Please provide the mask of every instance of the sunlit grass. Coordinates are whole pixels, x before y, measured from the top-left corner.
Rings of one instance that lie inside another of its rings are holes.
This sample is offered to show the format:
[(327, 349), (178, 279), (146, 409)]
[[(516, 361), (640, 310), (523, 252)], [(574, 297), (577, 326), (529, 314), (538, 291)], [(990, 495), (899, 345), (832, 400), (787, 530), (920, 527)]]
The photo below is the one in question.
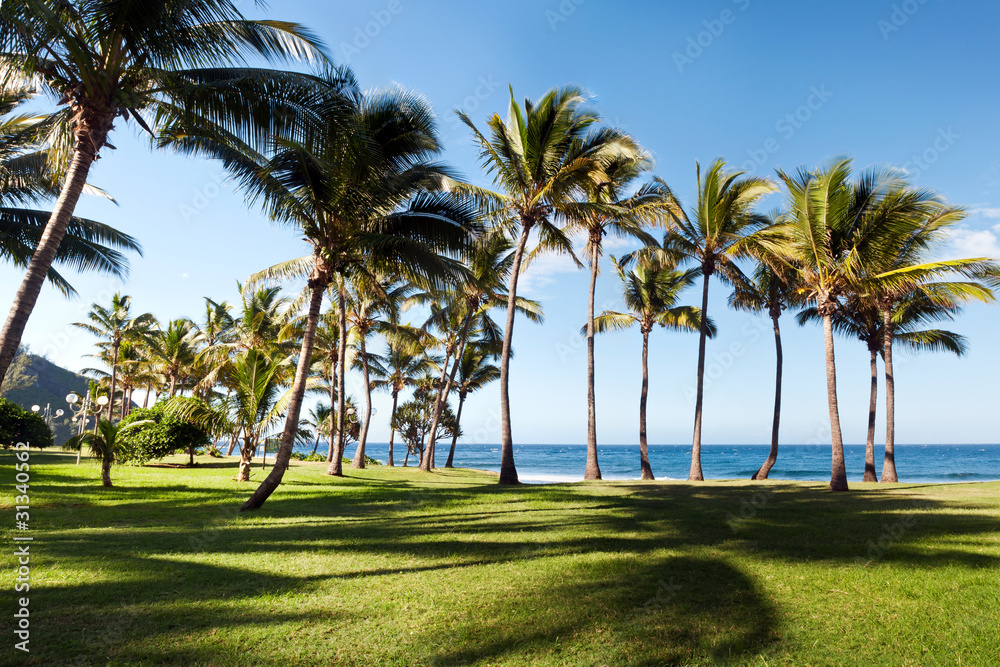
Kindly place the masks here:
[[(232, 482), (235, 465), (201, 457), (197, 468), (114, 468), (112, 489), (100, 488), (98, 465), (90, 460), (77, 468), (69, 455), (31, 453), (31, 657), (3, 648), (5, 664), (76, 665), (137, 664), (218, 665), (324, 664), (703, 665), (989, 665), (1000, 655), (1000, 484), (856, 486), (850, 494), (829, 494), (823, 484), (724, 482), (698, 484), (617, 482), (499, 488), (491, 475), (464, 470), (432, 473), (379, 467), (329, 479), (322, 464), (296, 464), (263, 510), (247, 516), (235, 512), (253, 487)], [(3, 453), (4, 542), (10, 546), (13, 521), (13, 456)], [(7, 565), (0, 578), (5, 593), (13, 590), (14, 568)]]

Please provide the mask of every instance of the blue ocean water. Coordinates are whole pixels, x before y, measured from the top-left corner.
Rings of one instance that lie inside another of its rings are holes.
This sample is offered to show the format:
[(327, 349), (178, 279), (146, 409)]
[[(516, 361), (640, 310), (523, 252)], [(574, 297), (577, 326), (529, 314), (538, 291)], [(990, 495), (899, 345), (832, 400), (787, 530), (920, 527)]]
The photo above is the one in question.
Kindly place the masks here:
[[(992, 481), (1000, 480), (1000, 444), (986, 445), (896, 445), (896, 466), (900, 482), (925, 483)], [(514, 445), (514, 457), (520, 481), (532, 483), (572, 482), (582, 480), (586, 461), (586, 445)], [(705, 479), (749, 479), (764, 461), (769, 451), (769, 445), (704, 445), (702, 449), (702, 466)], [(777, 462), (769, 476), (772, 480), (828, 481), (831, 473), (831, 449), (829, 445), (781, 445)], [(603, 479), (639, 479), (639, 445), (599, 445), (598, 454)], [(652, 470), (657, 479), (687, 479), (690, 464), (691, 445), (649, 445), (649, 454)], [(458, 443), (455, 459), (455, 467), (500, 471), (500, 445)], [(849, 481), (861, 481), (864, 470), (864, 445), (845, 445), (845, 456)], [(366, 448), (367, 455), (386, 463), (388, 443), (369, 443)], [(875, 447), (876, 472), (881, 475), (884, 447)], [(442, 467), (447, 457), (447, 447), (440, 447), (435, 463)], [(405, 449), (397, 444), (394, 455), (397, 466), (402, 464)], [(310, 453), (312, 446), (301, 446), (296, 450)], [(321, 443), (319, 451), (326, 452), (326, 443)], [(347, 456), (353, 456), (354, 446), (348, 449)], [(416, 465), (412, 456), (409, 465)]]

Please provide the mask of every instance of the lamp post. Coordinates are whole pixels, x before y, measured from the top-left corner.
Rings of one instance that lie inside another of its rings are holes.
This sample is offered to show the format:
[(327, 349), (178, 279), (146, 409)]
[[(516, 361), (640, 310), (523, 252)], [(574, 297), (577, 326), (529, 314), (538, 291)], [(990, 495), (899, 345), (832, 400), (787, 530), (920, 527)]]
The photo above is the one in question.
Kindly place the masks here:
[[(72, 421), (78, 423), (78, 427), (77, 436), (82, 435), (86, 427), (86, 423), (89, 415), (88, 414), (91, 408), (90, 395), (88, 391), (85, 395), (79, 409), (76, 404), (80, 402), (80, 398), (76, 393), (71, 393), (65, 397), (73, 414)], [(82, 444), (81, 448), (78, 452), (77, 463), (79, 465), (82, 451)]]

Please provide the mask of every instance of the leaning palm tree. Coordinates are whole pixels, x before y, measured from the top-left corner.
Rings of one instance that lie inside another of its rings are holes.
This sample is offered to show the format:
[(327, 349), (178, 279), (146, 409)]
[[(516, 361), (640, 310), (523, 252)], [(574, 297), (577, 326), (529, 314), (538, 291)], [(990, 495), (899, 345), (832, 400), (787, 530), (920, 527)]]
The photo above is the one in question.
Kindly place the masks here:
[[(24, 91), (11, 92), (0, 89), (0, 260), (9, 262), (20, 268), (27, 268), (37, 248), (50, 214), (45, 211), (27, 208), (59, 193), (58, 180), (49, 163), (49, 151), (39, 147), (44, 133), (52, 127), (51, 116), (10, 115), (30, 96)], [(128, 274), (128, 261), (120, 250), (134, 251), (141, 256), (141, 247), (135, 239), (108, 226), (88, 219), (71, 217), (67, 225), (66, 234), (53, 260), (53, 265), (66, 266), (81, 271), (95, 271), (122, 278)], [(76, 292), (54, 266), (50, 266), (46, 277), (50, 283), (66, 296), (74, 296)]]
[(594, 346), (594, 306), (597, 280), (604, 239), (609, 234), (619, 237), (636, 239), (646, 244), (655, 242), (645, 229), (654, 226), (665, 226), (670, 217), (680, 213), (674, 195), (662, 180), (654, 179), (634, 192), (636, 181), (653, 166), (651, 158), (645, 151), (635, 150), (615, 157), (603, 170), (608, 180), (588, 185), (586, 203), (580, 206), (569, 227), (586, 235), (585, 253), (590, 267), (587, 322), (585, 329), (587, 348), (587, 392), (588, 414), (587, 457), (584, 480), (601, 479), (597, 451)]
[[(383, 277), (399, 277), (428, 285), (454, 279), (462, 273), (460, 264), (446, 255), (461, 252), (468, 244), (475, 221), (473, 206), (439, 190), (447, 182), (448, 170), (430, 160), (440, 149), (433, 115), (425, 99), (401, 89), (362, 95), (349, 69), (337, 69), (317, 77), (315, 101), (310, 116), (322, 119), (310, 136), (276, 142), (272, 156), (230, 139), (220, 141), (184, 132), (170, 138), (180, 148), (221, 158), (240, 183), (251, 203), (260, 202), (272, 220), (295, 227), (312, 247), (311, 255), (275, 266), (256, 275), (254, 280), (282, 280), (296, 276), (307, 277), (309, 307), (286, 424), (273, 470), (242, 509), (259, 508), (279, 485), (290, 458), (323, 297), (331, 285), (337, 290), (340, 334), (338, 369), (338, 415), (344, 415), (346, 360), (346, 276), (368, 275), (372, 283)], [(341, 451), (344, 429), (340, 429), (338, 447)]]
[(492, 175), (500, 193), (468, 185), (458, 188), (476, 196), (485, 212), (494, 214), (517, 240), (511, 268), (507, 316), (500, 362), (501, 426), (501, 465), (499, 483), (516, 484), (518, 480), (514, 458), (510, 415), (509, 366), (516, 310), (517, 286), (523, 258), (532, 231), (538, 229), (540, 248), (572, 253), (570, 241), (556, 223), (570, 219), (591, 184), (608, 181), (604, 171), (616, 157), (636, 150), (632, 138), (610, 128), (595, 129), (601, 118), (595, 111), (584, 109), (585, 95), (581, 89), (569, 86), (549, 91), (536, 102), (526, 99), (521, 106), (515, 100), (512, 89), (507, 120), (495, 113), (487, 122), (489, 137), (483, 134), (463, 112), (457, 115), (472, 131), (483, 167)]
[(474, 344), (467, 348), (460, 362), (457, 381), (455, 386), (458, 392), (459, 400), (452, 437), (452, 441), (445, 468), (452, 468), (458, 438), (461, 433), (460, 426), (464, 403), (469, 394), (479, 391), (491, 383), (498, 380), (500, 375), (499, 367), (490, 362), (497, 357), (498, 350), (490, 350), (488, 346)]
[(285, 22), (247, 20), (237, 8), (237, 0), (152, 0), (141, 2), (65, 2), (61, 0), (21, 0), (0, 4), (0, 57), (3, 61), (3, 85), (22, 89), (39, 87), (57, 98), (64, 130), (51, 138), (55, 156), (65, 156), (58, 169), (65, 182), (18, 291), (0, 337), (0, 381), (13, 358), (44, 281), (58, 251), (92, 165), (106, 145), (116, 119), (133, 120), (146, 130), (162, 120), (183, 118), (192, 126), (217, 128), (219, 134), (242, 133), (260, 142), (276, 133), (290, 135), (298, 106), (312, 87), (310, 76), (244, 66), (254, 59), (295, 61), (325, 59), (319, 41), (298, 25)]
[(96, 303), (92, 304), (88, 316), (90, 322), (72, 324), (104, 340), (103, 344), (108, 348), (111, 371), (109, 394), (112, 400), (108, 402), (107, 415), (109, 421), (113, 413), (114, 399), (116, 388), (120, 346), (124, 340), (138, 341), (150, 337), (157, 322), (152, 314), (144, 313), (133, 317), (131, 313), (131, 297), (117, 292), (113, 297), (109, 308)]
[[(742, 274), (735, 261), (748, 255), (747, 237), (769, 224), (767, 217), (754, 212), (754, 207), (759, 200), (777, 189), (770, 181), (735, 171), (725, 171), (726, 166), (723, 160), (719, 159), (711, 164), (703, 179), (700, 164), (696, 165), (698, 196), (696, 207), (688, 212), (679, 207), (675, 228), (664, 237), (663, 250), (698, 265), (703, 278), (702, 313), (707, 314), (710, 277), (716, 275), (724, 282), (731, 282)], [(704, 479), (701, 464), (702, 415), (708, 318), (703, 318), (699, 342), (692, 455), (689, 481), (700, 481)]]
[(753, 313), (767, 313), (771, 320), (775, 339), (776, 359), (776, 375), (770, 451), (764, 463), (752, 476), (751, 480), (763, 480), (767, 478), (778, 457), (783, 363), (783, 352), (779, 319), (782, 313), (790, 304), (794, 296), (794, 287), (788, 276), (780, 273), (763, 261), (758, 261), (750, 280), (737, 279), (734, 283), (734, 289), (729, 299), (729, 305), (735, 309)]
[[(654, 480), (648, 456), (646, 417), (648, 386), (648, 346), (649, 336), (655, 324), (674, 331), (704, 331), (709, 338), (716, 336), (716, 327), (710, 319), (703, 322), (700, 308), (676, 305), (681, 293), (694, 284), (700, 270), (676, 271), (676, 263), (663, 255), (643, 254), (634, 259), (627, 256), (620, 261), (615, 261), (615, 268), (623, 284), (624, 300), (629, 313), (605, 311), (595, 318), (593, 325), (598, 333), (626, 329), (638, 324), (643, 338), (641, 367), (642, 375), (639, 410), (639, 431), (641, 479)], [(636, 267), (626, 274), (626, 267), (635, 260)]]

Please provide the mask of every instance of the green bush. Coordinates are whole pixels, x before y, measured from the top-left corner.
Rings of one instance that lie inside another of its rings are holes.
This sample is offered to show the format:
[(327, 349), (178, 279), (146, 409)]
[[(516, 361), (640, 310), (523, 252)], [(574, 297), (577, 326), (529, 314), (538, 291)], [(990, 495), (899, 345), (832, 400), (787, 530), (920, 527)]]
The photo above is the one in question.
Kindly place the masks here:
[(149, 461), (162, 458), (178, 450), (205, 447), (211, 444), (210, 436), (201, 428), (166, 412), (161, 402), (147, 409), (136, 408), (120, 423), (123, 427), (134, 422), (149, 420), (155, 422), (124, 430), (119, 437), (122, 449), (118, 461), (132, 465), (143, 465)]
[(34, 448), (45, 448), (54, 445), (52, 432), (41, 415), (31, 412), (12, 402), (5, 399), (0, 399), (0, 447), (9, 448), (20, 442), (25, 443)]

